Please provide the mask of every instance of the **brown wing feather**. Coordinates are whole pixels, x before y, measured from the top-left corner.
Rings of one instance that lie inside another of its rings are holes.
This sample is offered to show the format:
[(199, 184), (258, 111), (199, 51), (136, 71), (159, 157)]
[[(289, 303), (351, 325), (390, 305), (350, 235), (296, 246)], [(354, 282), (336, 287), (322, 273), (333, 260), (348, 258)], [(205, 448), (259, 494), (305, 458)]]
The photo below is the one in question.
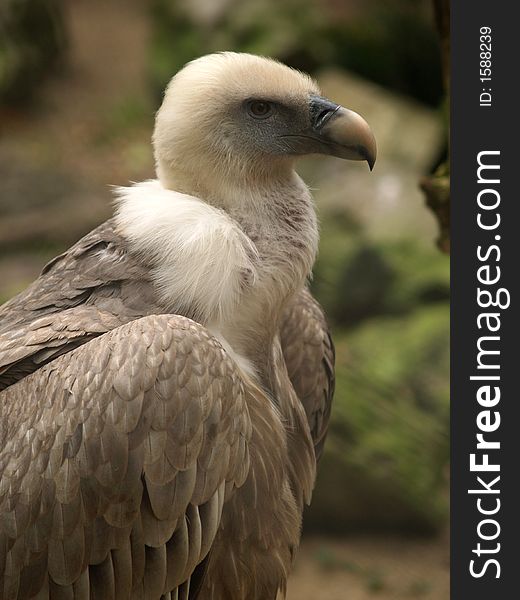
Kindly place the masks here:
[(248, 472), (251, 426), (242, 379), (218, 342), (201, 326), (184, 317), (160, 315), (142, 318), (113, 330), (60, 357), (0, 393), (0, 599), (27, 599), (40, 590), (41, 597), (115, 599), (128, 597), (155, 598), (176, 589), (187, 594), (190, 575), (207, 554), (219, 528), (225, 491), (243, 484)]
[(327, 432), (335, 383), (334, 374), (334, 365), (335, 357), (333, 344), (323, 311), (318, 303), (305, 288), (287, 308), (284, 314), (280, 333), (283, 353), (291, 382), (305, 410), (314, 444), (316, 457), (318, 461), (322, 452)]
[[(127, 253), (125, 243), (108, 221), (48, 265), (38, 280), (23, 293), (0, 309), (0, 391), (0, 410), (0, 444), (10, 442), (0, 453), (0, 570), (5, 569), (3, 598), (43, 597), (113, 598), (155, 596), (162, 581), (165, 598), (193, 598), (203, 587), (204, 574), (209, 564), (211, 589), (240, 590), (246, 598), (272, 595), (285, 579), (299, 535), (301, 509), (286, 478), (287, 464), (268, 449), (284, 447), (280, 417), (266, 414), (266, 397), (249, 393), (245, 410), (240, 378), (216, 341), (203, 337), (212, 349), (201, 353), (190, 350), (205, 330), (192, 322), (176, 316), (141, 317), (166, 311), (158, 304), (148, 277), (149, 269)], [(306, 290), (287, 308), (281, 332), (282, 347), (292, 384), (304, 408), (318, 458), (326, 435), (333, 388), (333, 349), (321, 309)], [(241, 555), (247, 550), (258, 572), (256, 578), (244, 573)], [(225, 499), (230, 500), (226, 525), (218, 529)], [(257, 441), (249, 446), (253, 414)], [(196, 569), (196, 581), (190, 592), (189, 574)], [(237, 400), (236, 413), (228, 406), (230, 398)], [(225, 550), (239, 541), (232, 554)], [(254, 468), (248, 468), (251, 449)], [(237, 494), (229, 493), (245, 481)], [(247, 507), (257, 506), (253, 516)], [(217, 535), (217, 553), (212, 546)], [(221, 565), (230, 566), (224, 575)]]
[(23, 292), (0, 307), (0, 390), (26, 376), (58, 356), (75, 348), (100, 335), (134, 319), (151, 314), (164, 312), (157, 304), (152, 287), (148, 279), (148, 269), (128, 253), (125, 240), (114, 231), (113, 221), (109, 220), (91, 232), (67, 251), (47, 264), (40, 277)]

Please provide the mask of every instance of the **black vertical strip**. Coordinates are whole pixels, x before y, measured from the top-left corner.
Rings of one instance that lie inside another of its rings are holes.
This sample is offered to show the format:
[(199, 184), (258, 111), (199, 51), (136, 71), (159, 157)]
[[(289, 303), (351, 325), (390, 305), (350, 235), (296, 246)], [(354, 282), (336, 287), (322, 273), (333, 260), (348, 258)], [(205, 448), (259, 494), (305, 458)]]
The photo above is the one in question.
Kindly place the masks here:
[[(520, 393), (519, 305), (520, 253), (520, 209), (518, 141), (520, 104), (518, 74), (520, 32), (512, 1), (451, 0), (451, 143), (452, 231), (451, 279), (452, 285), (452, 409), (452, 486), (451, 522), (452, 600), (506, 600), (519, 597), (520, 563)], [(491, 28), (491, 81), (481, 81), (481, 51), (481, 30), (484, 26)], [(500, 178), (500, 183), (478, 183), (478, 154), (487, 151), (500, 151), (499, 155), (481, 155), (484, 162), (500, 166), (499, 170), (484, 170), (480, 173), (486, 180)], [(483, 464), (487, 453), (488, 464), (500, 466), (500, 471), (470, 471), (470, 454), (475, 454), (475, 463)], [(487, 443), (500, 442), (500, 449), (477, 449), (477, 436), (480, 432)], [(481, 201), (490, 206), (494, 197), (500, 200), (498, 208), (486, 210), (478, 207), (478, 194), (484, 190)], [(479, 306), (477, 288), (490, 292), (481, 296), (481, 304), (486, 304), (489, 297), (504, 306)], [(479, 388), (482, 400), (492, 402), (496, 394), (495, 387), (500, 389), (500, 401), (493, 407), (480, 404), (478, 399)], [(481, 354), (481, 362), (489, 368), (478, 368), (478, 338), (482, 348), (501, 354)], [(477, 224), (479, 212), (484, 225), (491, 226), (500, 215), (500, 225), (486, 231)], [(479, 272), (483, 279), (494, 280), (500, 267), (500, 278), (495, 284), (478, 282), (478, 268), (487, 267)], [(471, 376), (500, 376), (499, 380), (470, 380)], [(495, 314), (487, 320), (482, 316), (478, 328), (478, 317), (485, 314)], [(505, 309), (509, 293), (512, 305)], [(489, 395), (485, 396), (486, 386), (491, 386)], [(467, 490), (481, 490), (470, 495)], [(499, 329), (490, 332), (488, 325)], [(480, 106), (481, 101), (492, 106)], [(472, 559), (474, 574), (470, 573)]]

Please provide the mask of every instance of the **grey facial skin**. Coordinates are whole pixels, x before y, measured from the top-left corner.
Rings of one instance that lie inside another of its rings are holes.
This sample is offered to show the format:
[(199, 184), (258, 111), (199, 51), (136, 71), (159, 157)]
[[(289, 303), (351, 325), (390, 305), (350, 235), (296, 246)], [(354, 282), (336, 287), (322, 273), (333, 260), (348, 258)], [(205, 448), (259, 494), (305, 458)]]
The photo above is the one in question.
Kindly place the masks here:
[[(234, 146), (242, 149), (251, 147), (268, 155), (288, 155), (299, 156), (311, 154), (325, 154), (348, 160), (367, 161), (371, 171), (375, 163), (377, 151), (375, 138), (368, 124), (360, 115), (325, 98), (318, 96), (311, 96), (304, 102), (299, 99), (292, 102), (282, 102), (272, 99), (248, 99), (242, 103), (242, 110), (232, 118), (244, 121), (242, 128), (233, 128), (232, 136), (241, 135), (242, 139), (234, 139)], [(260, 104), (265, 113), (259, 116), (253, 113), (254, 104)]]

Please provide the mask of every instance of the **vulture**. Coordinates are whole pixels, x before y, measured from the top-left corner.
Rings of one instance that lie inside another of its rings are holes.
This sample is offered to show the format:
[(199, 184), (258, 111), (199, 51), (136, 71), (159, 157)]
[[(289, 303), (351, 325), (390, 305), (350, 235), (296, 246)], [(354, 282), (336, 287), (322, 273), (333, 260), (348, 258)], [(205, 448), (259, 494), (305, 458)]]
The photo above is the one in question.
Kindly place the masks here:
[(157, 178), (116, 189), (114, 216), (46, 265), (38, 279), (0, 309), (0, 599), (183, 600), (272, 600), (285, 593), (288, 575), (299, 543), (303, 506), (310, 502), (317, 464), (326, 436), (334, 384), (334, 352), (323, 312), (307, 288), (318, 246), (317, 219), (310, 192), (293, 168), (299, 156), (316, 153), (375, 163), (376, 147), (372, 131), (361, 116), (323, 97), (312, 78), (272, 59), (225, 51), (189, 62), (169, 83), (156, 118), (153, 142)]

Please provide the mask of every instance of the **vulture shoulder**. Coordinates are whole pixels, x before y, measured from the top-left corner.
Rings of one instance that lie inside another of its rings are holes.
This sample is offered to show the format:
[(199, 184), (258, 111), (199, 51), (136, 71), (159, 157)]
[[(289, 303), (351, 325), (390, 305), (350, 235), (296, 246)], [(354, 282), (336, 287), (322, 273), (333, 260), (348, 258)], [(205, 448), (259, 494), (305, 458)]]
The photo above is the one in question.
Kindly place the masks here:
[(148, 279), (149, 271), (128, 253), (125, 241), (116, 232), (112, 218), (88, 234), (68, 250), (52, 260), (45, 266), (40, 276), (24, 291), (0, 307), (0, 390), (24, 377), (58, 356), (71, 350), (102, 334), (139, 317), (162, 312), (157, 304), (153, 289)]
[[(90, 341), (39, 369), (1, 392), (0, 419), (0, 598), (24, 600), (31, 597), (88, 599), (157, 598), (176, 589), (179, 598), (188, 598), (190, 575), (205, 558), (217, 534), (225, 497), (244, 483), (250, 471), (249, 441), (252, 435), (251, 414), (246, 405), (246, 389), (236, 367), (218, 342), (201, 326), (182, 316), (162, 315), (138, 319)], [(277, 469), (272, 460), (265, 464), (272, 468)]]

